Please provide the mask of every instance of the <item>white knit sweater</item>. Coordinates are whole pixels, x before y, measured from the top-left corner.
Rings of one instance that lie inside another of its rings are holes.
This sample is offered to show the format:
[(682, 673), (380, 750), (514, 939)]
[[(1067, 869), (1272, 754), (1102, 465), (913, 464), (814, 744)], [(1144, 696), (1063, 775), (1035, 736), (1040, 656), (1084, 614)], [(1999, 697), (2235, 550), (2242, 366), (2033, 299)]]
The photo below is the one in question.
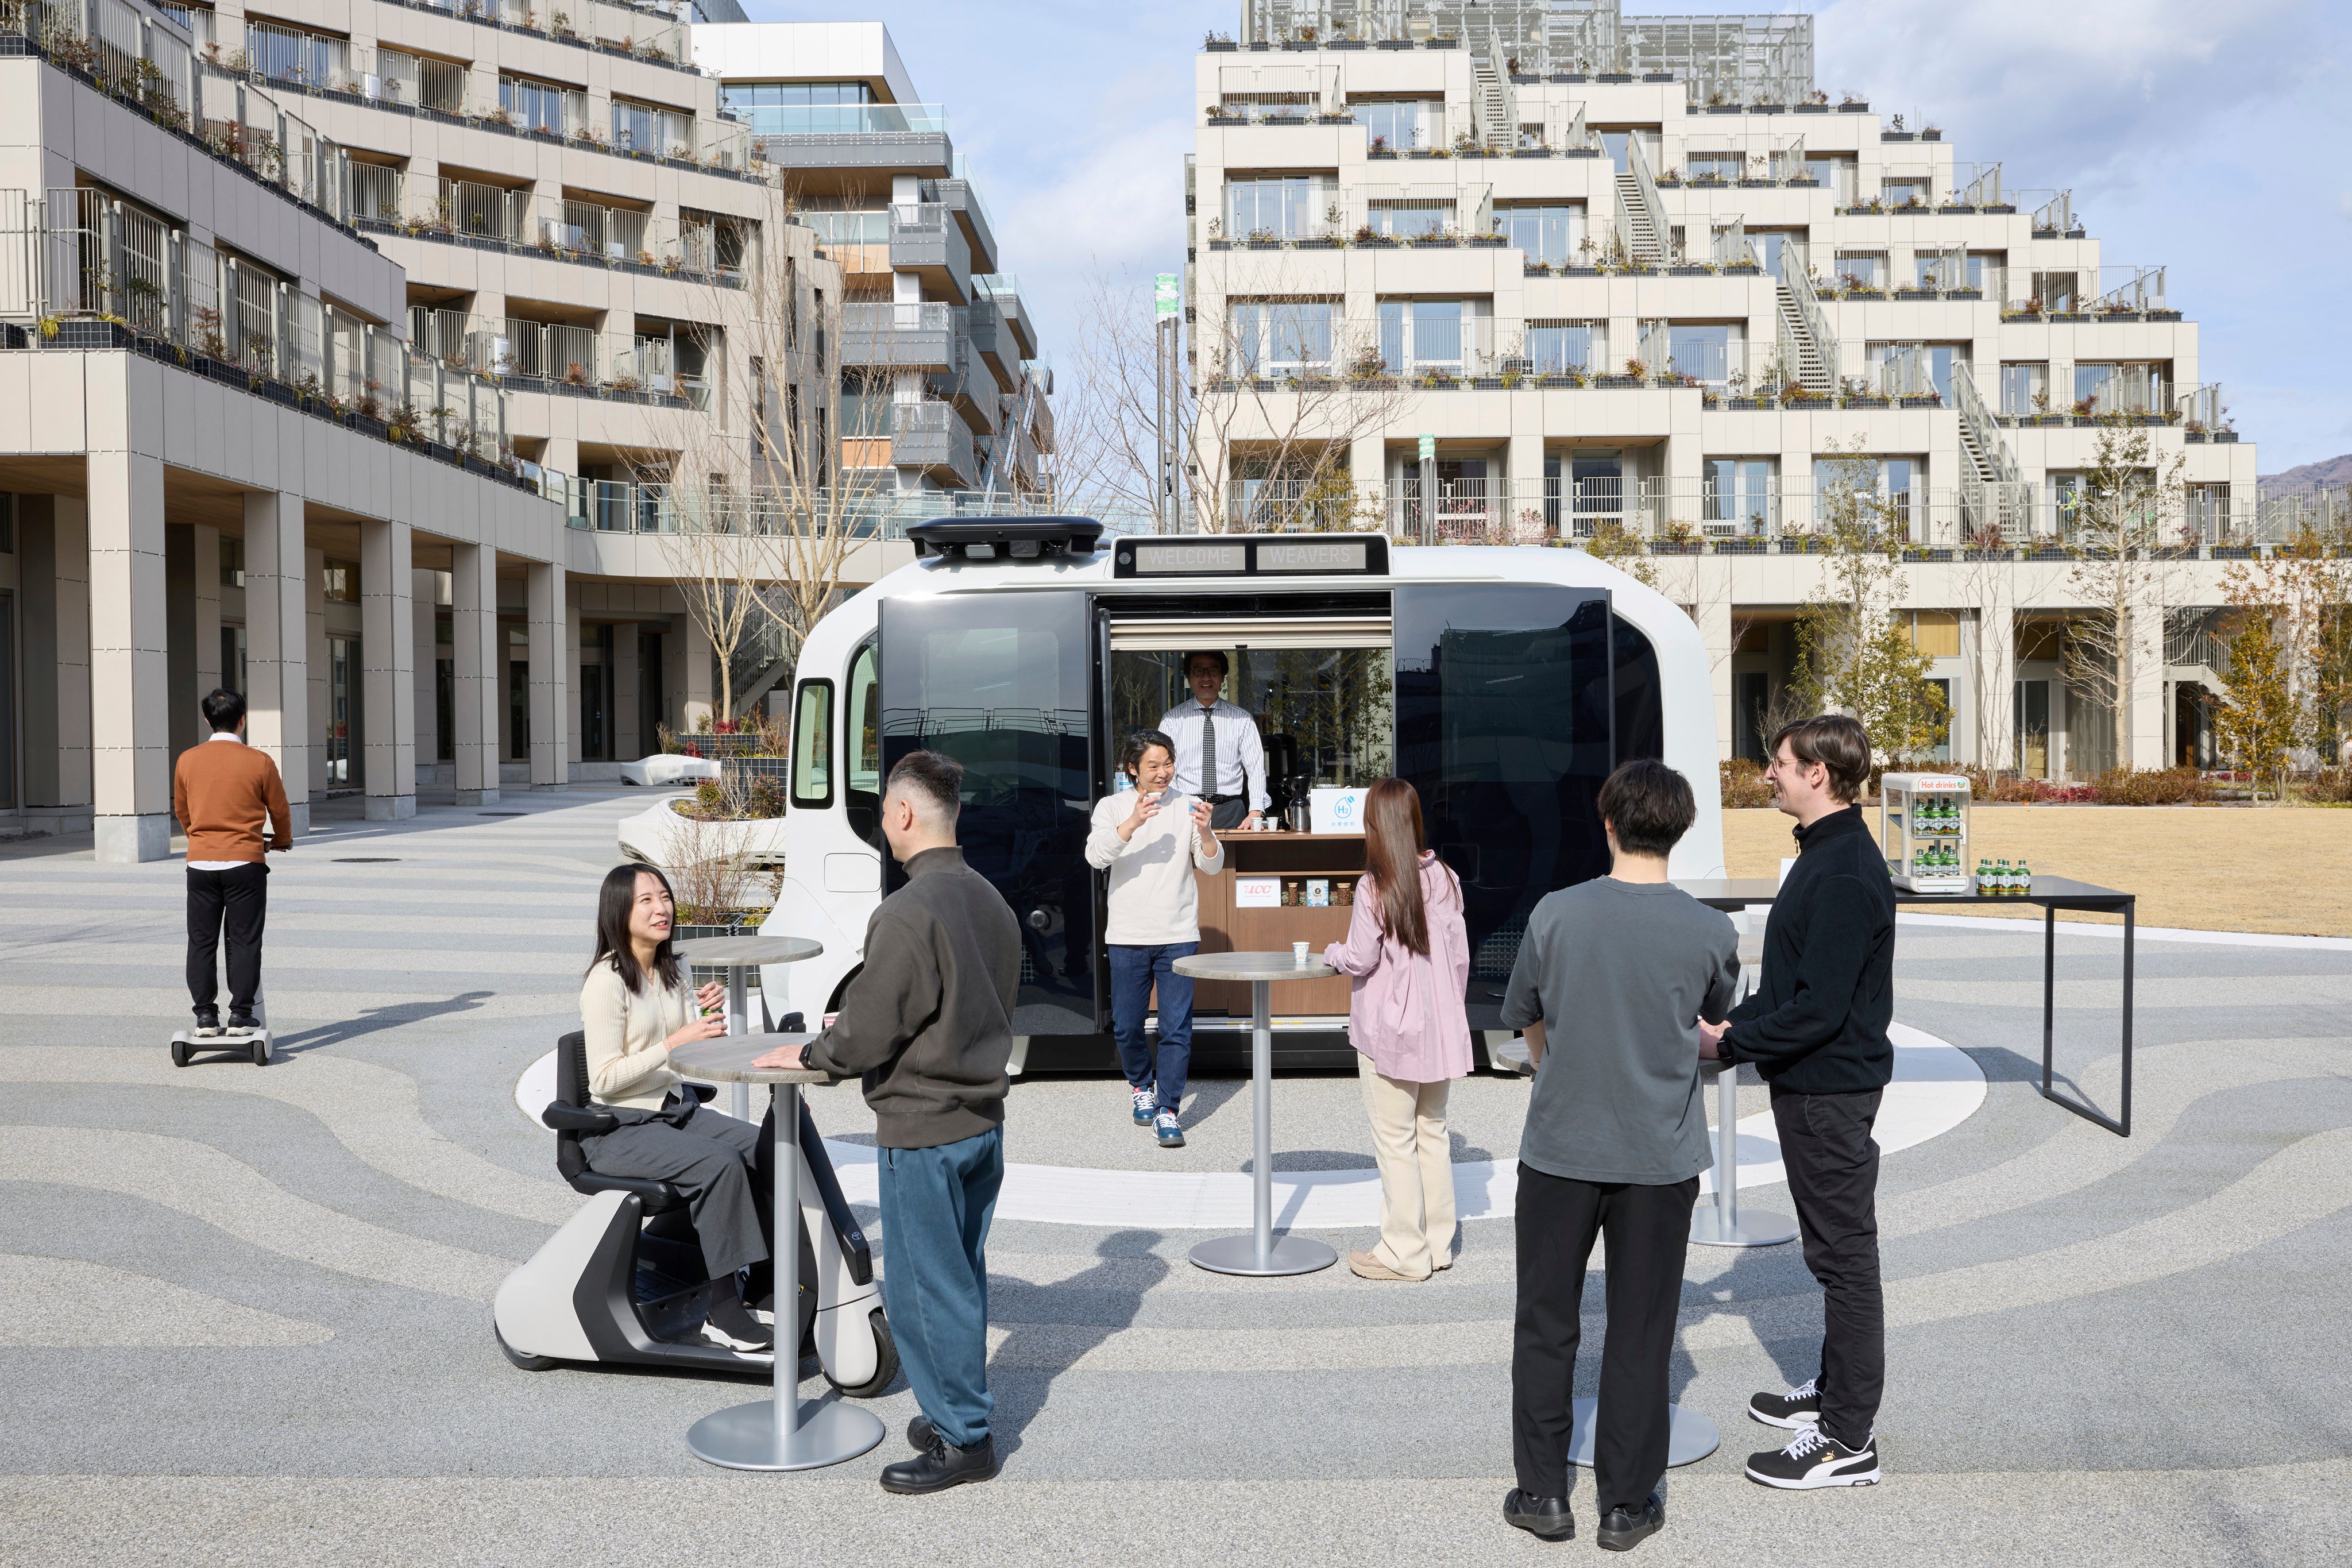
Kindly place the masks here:
[(1190, 815), (1191, 797), (1167, 793), (1158, 814), (1123, 842), (1118, 829), (1135, 810), (1136, 795), (1130, 791), (1108, 795), (1094, 807), (1085, 855), (1091, 865), (1108, 870), (1108, 915), (1104, 941), (1118, 946), (1154, 946), (1199, 941), (1195, 868), (1214, 874), (1223, 869), (1222, 845), (1205, 830), (1196, 836)]

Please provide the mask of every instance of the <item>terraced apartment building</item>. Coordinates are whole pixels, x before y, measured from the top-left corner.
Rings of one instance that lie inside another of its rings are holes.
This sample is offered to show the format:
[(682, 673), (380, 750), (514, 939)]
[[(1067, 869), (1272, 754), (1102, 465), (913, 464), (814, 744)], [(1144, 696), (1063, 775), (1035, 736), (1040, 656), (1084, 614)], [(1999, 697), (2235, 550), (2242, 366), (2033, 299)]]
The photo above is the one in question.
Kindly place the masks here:
[[(293, 0), (184, 7), (123, 0), (0, 0), (0, 830), (95, 831), (103, 858), (146, 859), (168, 851), (171, 759), (197, 738), (196, 697), (219, 683), (247, 692), (254, 738), (278, 756), (298, 811), (325, 793), (362, 792), (371, 817), (412, 814), (420, 785), (476, 802), (605, 776), (714, 709), (717, 658), (679, 588), (683, 531), (764, 527), (815, 495), (856, 500), (843, 582), (855, 586), (905, 556), (904, 521), (965, 504), (1032, 505), (1053, 437), (1034, 334), (943, 132), (914, 151), (846, 123), (798, 124), (761, 137), (697, 48), (698, 30), (759, 47), (760, 82), (908, 99), (903, 72), (803, 60), (735, 10), (655, 9), (607, 0)], [(803, 220), (801, 184), (837, 194), (845, 169), (874, 172), (882, 197), (869, 212)], [(772, 639), (736, 649), (735, 708), (757, 702), (782, 666)], [(878, 25), (849, 26), (850, 52), (896, 60)]]
[[(2314, 500), (2257, 506), (2254, 444), (2239, 437), (2159, 258), (2117, 262), (2075, 216), (2066, 189), (2021, 189), (2021, 172), (1862, 101), (1832, 101), (1816, 83), (1810, 16), (1627, 16), (1613, 0), (1245, 0), (1236, 35), (1210, 37), (1196, 58), (1185, 306), (1199, 409), (1190, 473), (1201, 525), (1253, 528), (1373, 518), (1401, 538), (1629, 545), (1700, 624), (1715, 658), (1718, 729), (1727, 754), (1761, 755), (1760, 723), (1790, 679), (1795, 620), (1822, 583), (1824, 525), (1858, 510), (1902, 546), (1901, 609), (1950, 700), (1949, 756), (2058, 775), (2211, 758), (2209, 703), (2221, 688), (2211, 635), (2226, 563), (2287, 535)], [(2152, 518), (2143, 534), (2165, 561), (2138, 585), (2108, 703), (2069, 690), (2059, 656), (2086, 602), (2080, 564), (2102, 435), (2147, 438)]]

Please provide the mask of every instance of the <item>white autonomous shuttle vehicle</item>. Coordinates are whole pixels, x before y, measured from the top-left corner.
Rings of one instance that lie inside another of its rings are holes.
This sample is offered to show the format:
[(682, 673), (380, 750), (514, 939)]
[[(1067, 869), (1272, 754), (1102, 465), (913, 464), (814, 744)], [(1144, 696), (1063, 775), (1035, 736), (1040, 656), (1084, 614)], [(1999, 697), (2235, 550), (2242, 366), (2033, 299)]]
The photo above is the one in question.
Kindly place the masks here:
[[(1202, 881), (1202, 950), (1276, 950), (1345, 938), (1362, 835), (1312, 829), (1311, 793), (1403, 776), (1419, 790), (1430, 844), (1462, 878), (1474, 963), (1468, 1001), (1475, 1040), (1493, 1028), (1527, 916), (1542, 895), (1606, 871), (1608, 859), (1594, 798), (1613, 765), (1633, 757), (1660, 757), (1690, 779), (1699, 816), (1670, 860), (1677, 878), (1724, 875), (1712, 672), (1692, 618), (1667, 599), (1580, 550), (1401, 546), (1378, 534), (1109, 536), (1087, 518), (952, 518), (911, 527), (918, 560), (836, 606), (809, 634), (794, 676), (785, 879), (765, 930), (821, 940), (822, 958), (765, 972), (769, 1011), (831, 1012), (859, 963), (867, 917), (904, 874), (888, 857), (878, 825), (879, 785), (897, 759), (921, 747), (953, 754), (965, 767), (960, 838), (969, 862), (998, 887), (1020, 920), (1026, 945), (1016, 1017), (1016, 1069), (1113, 1068), (1101, 877), (1082, 858), (1092, 805), (1117, 785), (1113, 763), (1123, 737), (1185, 700), (1184, 654), (1215, 649), (1230, 661), (1225, 695), (1257, 716), (1267, 756), (1270, 817), (1308, 830), (1226, 833), (1227, 869)], [(1276, 986), (1276, 1055), (1286, 1066), (1348, 1065), (1346, 979)], [(1194, 1058), (1202, 1065), (1246, 1065), (1250, 1008), (1245, 985), (1196, 990)]]

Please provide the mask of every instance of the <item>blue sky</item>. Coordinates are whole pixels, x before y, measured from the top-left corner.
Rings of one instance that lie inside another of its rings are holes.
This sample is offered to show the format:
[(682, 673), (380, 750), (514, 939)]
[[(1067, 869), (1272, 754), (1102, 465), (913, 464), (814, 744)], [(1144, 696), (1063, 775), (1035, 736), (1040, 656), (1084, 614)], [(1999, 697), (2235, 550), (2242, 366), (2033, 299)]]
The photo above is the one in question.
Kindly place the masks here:
[[(2265, 473), (2352, 450), (2352, 167), (2344, 70), (2352, 58), (2352, 4), (2335, 0), (1832, 0), (1791, 8), (1814, 11), (1819, 84), (1941, 127), (1963, 163), (2000, 161), (2011, 187), (2067, 187), (2107, 262), (2167, 266), (2170, 301), (2200, 325), (2201, 380), (2219, 381)], [(1236, 29), (1238, 0), (1165, 0), (1156, 5), (899, 0), (867, 10), (746, 0), (754, 20), (882, 19), (924, 99), (947, 105), (956, 147), (972, 160), (1001, 237), (1004, 268), (1019, 274), (1051, 353), (1066, 352), (1089, 271), (1149, 275), (1182, 265), (1181, 160), (1190, 148), (1192, 58), (1205, 31)], [(1628, 11), (1738, 11), (1736, 0), (1633, 0)]]

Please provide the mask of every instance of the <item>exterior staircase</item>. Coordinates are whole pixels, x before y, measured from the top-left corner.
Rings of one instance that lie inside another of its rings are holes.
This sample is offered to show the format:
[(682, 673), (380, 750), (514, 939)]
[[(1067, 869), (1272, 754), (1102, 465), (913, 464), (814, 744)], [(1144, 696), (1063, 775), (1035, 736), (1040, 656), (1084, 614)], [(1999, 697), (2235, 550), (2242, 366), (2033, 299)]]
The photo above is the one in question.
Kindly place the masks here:
[(1482, 52), (1472, 57), (1473, 83), (1478, 139), (1486, 151), (1507, 154), (1516, 147), (1517, 128), (1515, 123), (1514, 97), (1491, 55)]
[(1630, 172), (1621, 170), (1615, 175), (1622, 211), (1625, 217), (1627, 244), (1634, 261), (1651, 265), (1662, 264), (1664, 258), (1664, 247), (1650, 216), (1635, 175)]

